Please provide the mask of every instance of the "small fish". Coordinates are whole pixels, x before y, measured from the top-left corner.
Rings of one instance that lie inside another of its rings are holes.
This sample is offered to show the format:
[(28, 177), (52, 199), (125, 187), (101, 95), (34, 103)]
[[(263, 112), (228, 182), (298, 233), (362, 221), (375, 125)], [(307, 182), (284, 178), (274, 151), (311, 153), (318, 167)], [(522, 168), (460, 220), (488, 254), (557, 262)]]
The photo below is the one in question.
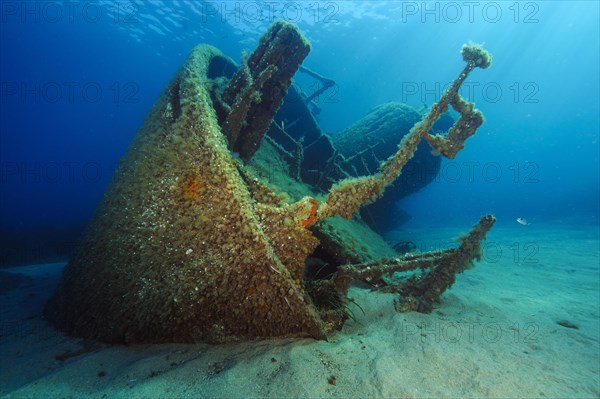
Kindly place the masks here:
[(531, 224), (524, 218), (520, 217), (515, 220), (520, 224), (525, 226)]

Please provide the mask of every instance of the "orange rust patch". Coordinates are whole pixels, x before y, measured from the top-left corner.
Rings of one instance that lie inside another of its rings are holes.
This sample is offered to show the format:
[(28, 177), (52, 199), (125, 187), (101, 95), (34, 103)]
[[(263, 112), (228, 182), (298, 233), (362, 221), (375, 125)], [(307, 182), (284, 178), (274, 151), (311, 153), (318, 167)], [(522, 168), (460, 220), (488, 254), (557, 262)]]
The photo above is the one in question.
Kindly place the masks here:
[(308, 218), (304, 220), (301, 220), (300, 224), (301, 222), (302, 227), (309, 227), (315, 223), (316, 221), (316, 213), (318, 205), (318, 201), (316, 199), (312, 198), (309, 200), (311, 204), (311, 209), (310, 214)]
[(201, 188), (201, 183), (200, 178), (196, 175), (192, 175), (187, 177), (184, 183), (184, 187), (183, 191), (184, 198), (191, 201), (195, 201), (199, 199)]

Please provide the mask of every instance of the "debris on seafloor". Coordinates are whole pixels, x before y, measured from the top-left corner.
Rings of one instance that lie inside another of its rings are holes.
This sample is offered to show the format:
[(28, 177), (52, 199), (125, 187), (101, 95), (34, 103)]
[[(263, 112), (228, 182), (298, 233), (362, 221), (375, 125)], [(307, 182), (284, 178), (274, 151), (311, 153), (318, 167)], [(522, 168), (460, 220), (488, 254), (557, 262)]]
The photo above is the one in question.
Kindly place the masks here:
[(418, 249), (415, 243), (411, 241), (400, 241), (393, 246), (394, 249), (398, 254), (403, 255), (407, 253), (414, 252)]
[[(276, 145), (262, 138), (283, 100), (293, 77), (311, 47), (293, 25), (277, 20), (263, 37), (257, 48), (237, 71), (233, 62), (213, 46), (198, 45), (155, 104), (124, 157), (77, 250), (67, 266), (57, 291), (46, 306), (45, 316), (67, 333), (106, 342), (211, 342), (284, 336), (325, 338), (327, 333), (340, 328), (348, 317), (346, 292), (352, 280), (379, 279), (387, 273), (418, 268), (429, 270), (423, 277), (407, 282), (398, 289), (403, 295), (402, 310), (428, 311), (442, 292), (454, 282), (454, 277), (478, 259), (480, 243), (494, 223), (493, 216), (484, 216), (458, 248), (350, 266), (339, 265), (353, 259), (374, 261), (373, 247), (364, 248), (347, 232), (356, 228), (363, 237), (378, 236), (362, 223), (330, 217), (340, 215), (349, 220), (360, 207), (376, 200), (401, 172), (423, 137), (441, 154), (453, 158), (483, 121), (481, 113), (457, 94), (460, 86), (472, 68), (489, 66), (490, 57), (480, 46), (468, 45), (462, 49), (467, 66), (442, 98), (402, 141), (397, 152), (384, 162), (372, 176), (346, 179), (332, 187), (326, 201), (319, 201), (310, 191), (296, 188), (281, 194), (259, 176), (260, 161), (273, 162), (274, 157), (260, 155), (259, 147)], [(451, 105), (462, 115), (446, 137), (429, 135), (432, 126)], [(328, 257), (327, 261), (311, 263), (324, 265), (339, 262), (328, 280), (305, 280), (307, 259)], [(382, 244), (380, 258), (394, 252)]]

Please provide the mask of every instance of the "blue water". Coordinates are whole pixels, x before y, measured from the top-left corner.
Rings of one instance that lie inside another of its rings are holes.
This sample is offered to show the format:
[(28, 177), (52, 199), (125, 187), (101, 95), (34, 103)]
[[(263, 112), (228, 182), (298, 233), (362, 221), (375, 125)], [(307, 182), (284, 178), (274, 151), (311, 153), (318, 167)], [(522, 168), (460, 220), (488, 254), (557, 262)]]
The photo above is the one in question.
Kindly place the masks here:
[[(596, 1), (564, 2), (304, 2), (221, 2), (175, 1), (20, 2), (4, 1), (1, 5), (1, 143), (0, 227), (4, 229), (84, 225), (90, 218), (110, 180), (112, 172), (157, 97), (196, 44), (203, 42), (215, 45), (237, 61), (243, 49), (252, 50), (274, 16), (296, 23), (314, 46), (304, 65), (336, 81), (336, 88), (319, 97), (321, 127), (332, 133), (360, 118), (373, 107), (387, 101), (402, 101), (418, 107), (432, 104), (464, 65), (458, 52), (463, 42), (483, 42), (494, 58), (492, 68), (473, 71), (462, 92), (484, 112), (487, 121), (454, 161), (444, 160), (439, 180), (398, 204), (413, 215), (412, 223), (452, 223), (457, 220), (473, 222), (483, 213), (493, 212), (501, 223), (512, 223), (521, 216), (533, 223), (569, 220), (598, 224), (599, 202), (599, 5)], [(310, 92), (310, 80), (297, 79)]]

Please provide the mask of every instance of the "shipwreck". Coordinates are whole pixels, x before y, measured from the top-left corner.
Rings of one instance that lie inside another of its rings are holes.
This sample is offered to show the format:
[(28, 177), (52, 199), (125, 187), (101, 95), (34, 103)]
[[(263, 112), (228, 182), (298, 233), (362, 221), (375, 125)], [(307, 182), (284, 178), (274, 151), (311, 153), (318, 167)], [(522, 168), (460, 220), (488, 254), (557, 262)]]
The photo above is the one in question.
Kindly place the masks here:
[[(292, 24), (277, 20), (261, 39), (256, 50), (239, 65), (211, 45), (198, 45), (155, 103), (123, 159), (45, 311), (45, 318), (69, 334), (111, 343), (214, 342), (275, 337), (312, 337), (323, 340), (347, 321), (348, 288), (353, 281), (361, 281), (399, 293), (398, 310), (428, 312), (459, 274), (480, 258), (482, 241), (496, 220), (490, 214), (482, 217), (456, 247), (433, 252), (396, 254), (364, 220), (368, 215), (357, 219), (359, 210), (381, 198), (386, 193), (403, 191), (396, 185), (388, 191), (418, 150), (426, 154), (418, 160), (439, 166), (439, 156), (454, 158), (483, 122), (483, 114), (459, 94), (460, 85), (475, 68), (488, 68), (492, 59), (482, 47), (469, 43), (461, 49), (466, 66), (438, 102), (422, 115), (402, 104), (384, 104), (333, 139), (321, 131), (305, 101), (286, 102), (292, 92), (299, 95), (291, 80), (310, 51), (310, 44)], [(459, 115), (457, 122), (445, 120), (449, 131), (441, 135), (435, 127), (451, 106)], [(419, 270), (393, 287), (383, 281), (391, 273)], [(398, 147), (388, 145), (401, 131)]]

